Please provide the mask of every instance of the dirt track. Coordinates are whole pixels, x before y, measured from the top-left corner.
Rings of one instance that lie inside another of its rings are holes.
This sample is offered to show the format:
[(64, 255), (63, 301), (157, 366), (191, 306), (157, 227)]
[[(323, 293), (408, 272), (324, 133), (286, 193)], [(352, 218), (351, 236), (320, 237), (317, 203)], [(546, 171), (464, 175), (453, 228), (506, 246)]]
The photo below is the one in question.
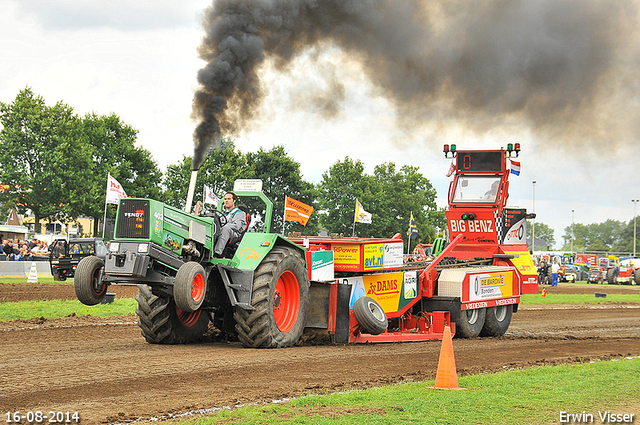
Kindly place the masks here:
[[(241, 348), (237, 343), (208, 342), (183, 346), (159, 346), (147, 344), (141, 336), (134, 315), (113, 318), (71, 317), (62, 319), (18, 321), (0, 323), (0, 411), (79, 411), (83, 424), (128, 422), (137, 419), (233, 405), (241, 403), (267, 401), (311, 393), (375, 386), (406, 380), (423, 380), (435, 377), (440, 346), (440, 341), (413, 343), (339, 346), (305, 346), (276, 350), (254, 350)], [(512, 325), (504, 337), (454, 341), (455, 358), (459, 374), (500, 370), (505, 368), (640, 355), (640, 305), (522, 307), (513, 317)], [(72, 285), (53, 284), (34, 288), (26, 288), (33, 285), (0, 285), (0, 301), (13, 301), (27, 292), (37, 299), (74, 298)], [(547, 292), (623, 292), (638, 293), (639, 287), (562, 285)], [(115, 288), (114, 292), (133, 288)], [(123, 292), (120, 296), (133, 296)]]

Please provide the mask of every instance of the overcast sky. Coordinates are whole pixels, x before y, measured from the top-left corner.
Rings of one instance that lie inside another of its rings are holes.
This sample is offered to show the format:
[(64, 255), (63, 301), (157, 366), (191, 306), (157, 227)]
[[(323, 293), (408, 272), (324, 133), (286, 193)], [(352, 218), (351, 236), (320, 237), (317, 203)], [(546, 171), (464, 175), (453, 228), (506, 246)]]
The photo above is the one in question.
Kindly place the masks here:
[[(465, 130), (464, 126), (444, 124), (440, 127), (411, 132), (397, 126), (398, 116), (391, 104), (339, 49), (328, 47), (322, 51), (322, 65), (306, 56), (295, 61), (289, 73), (281, 74), (265, 68), (260, 75), (268, 94), (252, 127), (237, 137), (236, 145), (244, 153), (283, 144), (290, 156), (300, 163), (304, 178), (315, 183), (331, 165), (347, 156), (363, 161), (369, 174), (376, 165), (392, 160), (399, 167), (406, 164), (418, 167), (437, 189), (439, 206), (445, 206), (449, 180), (446, 176), (450, 163), (442, 154), (443, 143), (456, 143), (459, 149), (490, 149), (504, 147), (509, 142), (521, 142), (521, 176), (511, 176), (510, 205), (533, 209), (534, 190), (537, 221), (550, 225), (555, 231), (556, 242), (559, 246), (565, 229), (571, 222), (588, 224), (612, 219), (628, 222), (634, 215), (633, 199), (640, 199), (640, 145), (637, 133), (631, 140), (581, 144), (540, 139), (537, 133), (513, 119), (497, 122), (494, 128), (480, 134)], [(0, 102), (12, 102), (19, 91), (29, 86), (50, 105), (63, 100), (80, 115), (93, 111), (104, 116), (112, 112), (139, 131), (139, 143), (150, 151), (162, 169), (193, 153), (192, 134), (195, 125), (190, 118), (197, 71), (205, 65), (198, 57), (197, 48), (204, 33), (201, 24), (202, 12), (211, 3), (205, 0), (157, 1), (5, 0), (0, 3)], [(305, 99), (311, 94), (326, 91), (327, 73), (344, 84), (344, 95), (337, 113), (330, 116)], [(635, 68), (640, 61), (639, 55), (627, 59)], [(635, 96), (628, 104), (637, 110), (640, 104)], [(399, 223), (399, 231), (406, 227), (406, 223)]]

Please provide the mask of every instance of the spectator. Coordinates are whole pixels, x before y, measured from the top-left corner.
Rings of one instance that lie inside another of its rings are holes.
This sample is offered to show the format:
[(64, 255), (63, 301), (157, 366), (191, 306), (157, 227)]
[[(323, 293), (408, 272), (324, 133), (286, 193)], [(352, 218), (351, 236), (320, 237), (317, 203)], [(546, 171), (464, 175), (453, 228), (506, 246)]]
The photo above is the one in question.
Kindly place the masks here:
[(18, 243), (14, 243), (12, 253), (10, 257), (11, 257), (11, 260), (15, 261), (19, 261), (21, 258), (21, 254), (20, 247)]
[(554, 256), (552, 267), (552, 286), (558, 286), (558, 276), (560, 267), (558, 263), (557, 264), (557, 260)]
[(28, 248), (28, 244), (26, 244), (21, 247), (20, 252), (20, 261), (31, 261), (33, 258), (31, 251)]
[(13, 253), (13, 249), (12, 244), (9, 240), (4, 240), (3, 243), (2, 249), (7, 258)]

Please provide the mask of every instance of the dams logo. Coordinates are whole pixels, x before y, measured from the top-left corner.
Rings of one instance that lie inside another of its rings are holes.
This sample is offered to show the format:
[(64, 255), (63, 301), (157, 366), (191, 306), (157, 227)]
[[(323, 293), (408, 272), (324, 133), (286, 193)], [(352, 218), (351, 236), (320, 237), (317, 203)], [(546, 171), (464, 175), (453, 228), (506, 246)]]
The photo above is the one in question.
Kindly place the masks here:
[(394, 279), (390, 280), (383, 280), (369, 283), (369, 288), (366, 295), (375, 295), (377, 296), (393, 294), (397, 294), (400, 292), (398, 288), (398, 279)]

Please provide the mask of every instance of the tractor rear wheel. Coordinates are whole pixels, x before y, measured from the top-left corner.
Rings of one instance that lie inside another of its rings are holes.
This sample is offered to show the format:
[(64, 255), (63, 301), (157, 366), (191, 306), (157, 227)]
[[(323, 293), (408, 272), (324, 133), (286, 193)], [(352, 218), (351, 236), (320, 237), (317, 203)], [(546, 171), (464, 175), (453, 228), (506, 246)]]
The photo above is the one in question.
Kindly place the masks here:
[(141, 333), (147, 342), (155, 344), (182, 344), (196, 341), (206, 332), (209, 322), (208, 314), (201, 310), (190, 312), (185, 312), (178, 308), (172, 298), (159, 297), (153, 294), (150, 287), (146, 285), (138, 285), (140, 293), (135, 297), (138, 304), (136, 311), (138, 318), (138, 325), (141, 329)]
[(78, 265), (75, 273), (74, 282), (74, 287), (76, 295), (79, 301), (86, 305), (96, 305), (102, 302), (106, 295), (108, 285), (101, 282), (100, 273), (104, 266), (104, 262), (99, 258), (95, 256), (88, 256), (81, 260)]
[(606, 279), (607, 283), (610, 284), (617, 284), (617, 282), (616, 277), (619, 276), (619, 269), (616, 267), (607, 270)]
[(178, 308), (185, 312), (195, 312), (200, 308), (204, 300), (206, 292), (206, 286), (205, 271), (201, 264), (192, 261), (184, 264), (178, 270), (174, 283), (174, 294), (175, 302)]
[(482, 331), (480, 332), (480, 336), (487, 336), (496, 337), (504, 335), (508, 328), (512, 317), (513, 307), (512, 305), (506, 305), (504, 306), (498, 306), (487, 308), (486, 312), (484, 325)]
[(381, 306), (372, 298), (366, 296), (360, 298), (353, 303), (353, 313), (358, 323), (364, 331), (372, 335), (378, 335), (386, 331), (388, 324), (387, 316)]
[(251, 311), (239, 307), (235, 308), (236, 331), (240, 340), (245, 347), (259, 348), (278, 348), (292, 346), (298, 342), (303, 332), (309, 300), (309, 282), (305, 263), (296, 248), (285, 246), (277, 246), (267, 254), (254, 273), (254, 277), (251, 304), (255, 309)]
[(634, 271), (634, 281), (636, 285), (640, 285), (640, 268)]
[(486, 309), (482, 308), (480, 309), (462, 310), (456, 322), (456, 337), (469, 338), (474, 338), (478, 336), (482, 330), (484, 325), (486, 313)]

